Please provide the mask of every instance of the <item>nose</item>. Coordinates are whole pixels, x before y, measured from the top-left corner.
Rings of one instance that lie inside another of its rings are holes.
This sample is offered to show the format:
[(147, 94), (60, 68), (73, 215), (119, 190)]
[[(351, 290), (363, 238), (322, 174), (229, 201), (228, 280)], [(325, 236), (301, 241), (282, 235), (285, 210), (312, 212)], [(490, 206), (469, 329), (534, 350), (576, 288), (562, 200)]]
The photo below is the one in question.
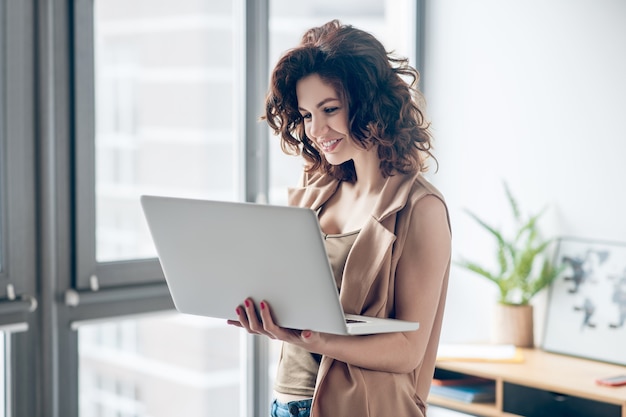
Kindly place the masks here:
[(328, 130), (328, 126), (325, 119), (322, 117), (312, 117), (309, 126), (309, 135), (313, 138), (318, 138), (323, 136)]

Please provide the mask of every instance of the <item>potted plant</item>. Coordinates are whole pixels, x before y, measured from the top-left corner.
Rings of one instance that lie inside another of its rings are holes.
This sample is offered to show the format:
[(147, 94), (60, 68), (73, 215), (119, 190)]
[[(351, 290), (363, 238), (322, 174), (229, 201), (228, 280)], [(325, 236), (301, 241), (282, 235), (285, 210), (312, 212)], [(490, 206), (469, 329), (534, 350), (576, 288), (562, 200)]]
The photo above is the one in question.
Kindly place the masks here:
[(471, 211), (465, 210), (482, 228), (495, 238), (496, 244), (495, 258), (497, 267), (490, 269), (476, 262), (462, 259), (454, 263), (487, 279), (497, 285), (499, 292), (494, 319), (492, 338), (495, 343), (508, 343), (523, 347), (530, 347), (534, 346), (533, 329), (533, 306), (529, 303), (537, 293), (551, 284), (560, 271), (550, 260), (547, 251), (554, 239), (543, 239), (540, 234), (538, 221), (544, 211), (525, 217), (521, 214), (517, 202), (506, 183), (504, 183), (505, 192), (515, 221), (515, 227), (511, 236), (507, 236), (500, 230), (490, 225)]

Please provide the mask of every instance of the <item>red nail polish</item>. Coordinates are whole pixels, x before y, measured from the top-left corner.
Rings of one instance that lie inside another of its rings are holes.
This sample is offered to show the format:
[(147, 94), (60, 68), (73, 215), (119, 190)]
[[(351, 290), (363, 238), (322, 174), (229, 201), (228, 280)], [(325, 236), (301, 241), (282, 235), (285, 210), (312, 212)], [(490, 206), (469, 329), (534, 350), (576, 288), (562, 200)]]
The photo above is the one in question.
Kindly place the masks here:
[(260, 307), (263, 311), (264, 310), (266, 306), (264, 302), (262, 302), (260, 303)]
[(250, 303), (249, 300), (245, 300), (245, 305), (246, 307), (250, 307)]
[(236, 314), (239, 315), (240, 314), (240, 310), (237, 306), (236, 310)]

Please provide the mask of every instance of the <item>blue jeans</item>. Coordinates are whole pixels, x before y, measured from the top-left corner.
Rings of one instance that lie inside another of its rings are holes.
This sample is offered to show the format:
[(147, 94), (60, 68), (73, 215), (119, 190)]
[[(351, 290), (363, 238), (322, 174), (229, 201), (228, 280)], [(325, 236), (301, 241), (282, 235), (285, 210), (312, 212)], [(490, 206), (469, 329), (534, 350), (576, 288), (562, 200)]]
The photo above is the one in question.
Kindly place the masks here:
[(297, 401), (293, 401), (285, 404), (276, 400), (273, 401), (271, 407), (271, 417), (309, 417), (310, 413), (312, 400), (308, 398), (308, 400)]

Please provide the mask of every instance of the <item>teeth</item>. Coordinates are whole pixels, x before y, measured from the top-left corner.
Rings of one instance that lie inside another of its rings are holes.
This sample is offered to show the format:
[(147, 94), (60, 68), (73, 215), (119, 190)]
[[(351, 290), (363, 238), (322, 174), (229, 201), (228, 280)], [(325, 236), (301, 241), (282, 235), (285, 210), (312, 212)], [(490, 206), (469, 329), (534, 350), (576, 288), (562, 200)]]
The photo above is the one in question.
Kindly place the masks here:
[(328, 142), (321, 143), (321, 146), (326, 149), (327, 149), (333, 146), (333, 145), (339, 141), (339, 139), (335, 139), (337, 140), (326, 141)]

